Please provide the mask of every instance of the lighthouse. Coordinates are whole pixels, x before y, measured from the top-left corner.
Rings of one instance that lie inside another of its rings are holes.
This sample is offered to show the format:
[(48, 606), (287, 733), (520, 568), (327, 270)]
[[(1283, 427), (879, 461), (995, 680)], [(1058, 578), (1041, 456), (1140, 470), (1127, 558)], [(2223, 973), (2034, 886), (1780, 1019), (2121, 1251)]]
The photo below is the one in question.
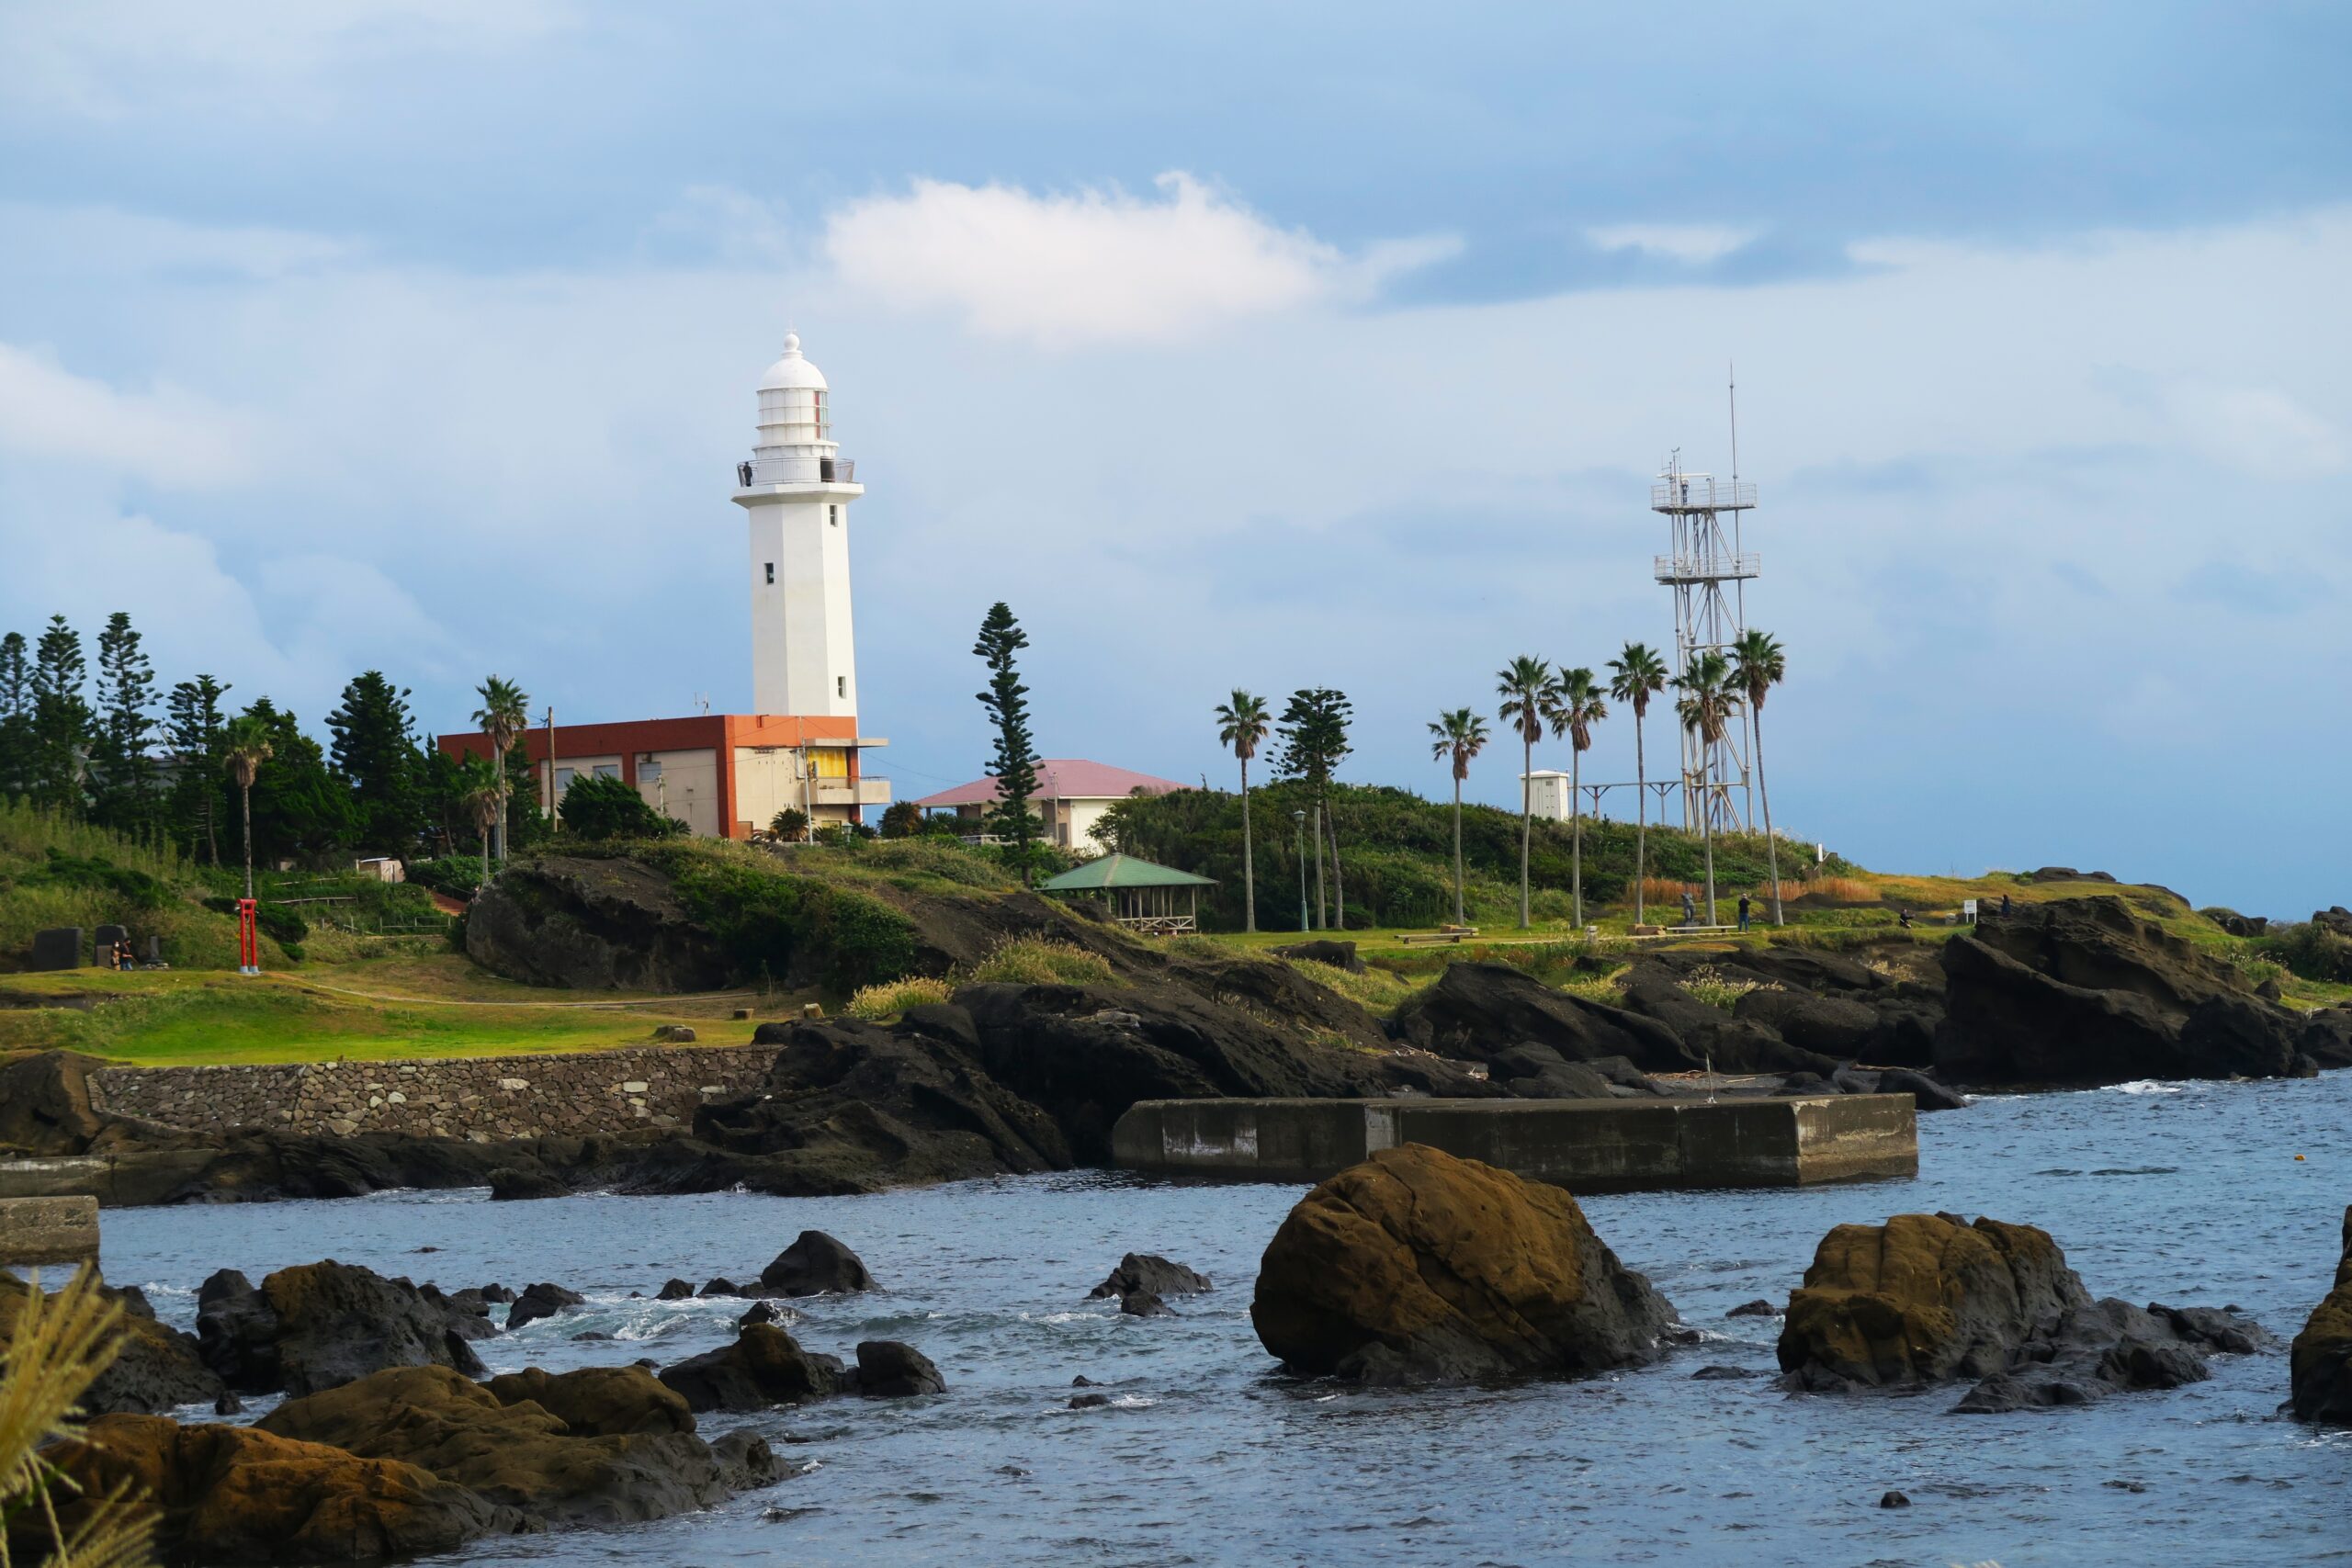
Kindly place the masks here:
[(782, 352), (759, 382), (757, 434), (752, 458), (737, 466), (735, 501), (747, 513), (754, 709), (761, 715), (851, 718), (857, 709), (849, 556), (852, 503), (863, 494), (851, 460), (841, 457), (831, 435), (830, 390), (825, 376), (804, 356), (797, 333), (787, 333)]

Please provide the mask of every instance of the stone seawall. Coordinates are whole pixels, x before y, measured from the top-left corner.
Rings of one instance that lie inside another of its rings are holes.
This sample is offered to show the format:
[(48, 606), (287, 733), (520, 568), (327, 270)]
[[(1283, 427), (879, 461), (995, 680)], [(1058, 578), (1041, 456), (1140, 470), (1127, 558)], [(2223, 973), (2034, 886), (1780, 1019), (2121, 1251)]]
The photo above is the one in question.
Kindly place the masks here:
[(548, 1135), (585, 1135), (689, 1123), (699, 1104), (750, 1092), (761, 1084), (776, 1054), (773, 1046), (651, 1046), (582, 1053), (418, 1060), (102, 1069), (91, 1077), (97, 1109), (194, 1131), (219, 1132), (254, 1126), (302, 1134), (389, 1132), (487, 1141)]

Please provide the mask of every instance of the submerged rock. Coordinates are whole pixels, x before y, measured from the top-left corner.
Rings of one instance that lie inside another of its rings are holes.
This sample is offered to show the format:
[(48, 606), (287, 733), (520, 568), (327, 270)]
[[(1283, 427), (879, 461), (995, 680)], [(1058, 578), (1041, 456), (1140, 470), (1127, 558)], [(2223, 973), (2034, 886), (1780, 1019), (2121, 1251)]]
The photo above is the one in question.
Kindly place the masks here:
[[(222, 1380), (204, 1363), (198, 1337), (158, 1323), (151, 1314), (131, 1311), (132, 1302), (124, 1300), (119, 1349), (115, 1359), (88, 1387), (79, 1403), (90, 1413), (160, 1414), (187, 1404), (212, 1404), (227, 1396)], [(32, 1284), (0, 1272), (0, 1348), (13, 1340), (17, 1317), (36, 1290)], [(119, 1299), (130, 1292), (105, 1292)]]
[(840, 1393), (844, 1377), (842, 1364), (835, 1357), (805, 1351), (788, 1333), (769, 1324), (743, 1326), (735, 1343), (674, 1364), (660, 1372), (660, 1382), (680, 1393), (695, 1413), (716, 1410), (746, 1411), (812, 1402)]
[(867, 1397), (906, 1397), (944, 1393), (947, 1387), (938, 1367), (921, 1352), (899, 1341), (860, 1341), (855, 1349), (854, 1390)]
[(820, 1231), (804, 1230), (793, 1244), (777, 1256), (763, 1271), (759, 1280), (763, 1290), (786, 1297), (858, 1293), (875, 1289), (875, 1280), (856, 1254), (838, 1240)]
[(1159, 1256), (1128, 1252), (1104, 1280), (1089, 1292), (1088, 1300), (1100, 1299), (1142, 1291), (1162, 1296), (1204, 1292), (1213, 1290), (1211, 1279), (1185, 1266)]
[(505, 1327), (511, 1331), (540, 1319), (551, 1317), (567, 1309), (585, 1304), (584, 1296), (548, 1281), (528, 1285), (512, 1303)]
[(695, 1296), (695, 1289), (690, 1282), (681, 1279), (672, 1278), (662, 1286), (655, 1299), (664, 1301), (689, 1299)]
[(1672, 1309), (1644, 1276), (1625, 1269), (1591, 1229), (1570, 1194), (1424, 1145), (1388, 1149), (1320, 1184), (1293, 1209), (1264, 1253), (1250, 1315), (1262, 1343), (1295, 1372), (1385, 1382), (1581, 1373), (1653, 1361), (1662, 1356)]
[(493, 1201), (527, 1201), (569, 1196), (569, 1189), (560, 1180), (542, 1170), (518, 1168), (511, 1166), (497, 1168), (489, 1173), (490, 1198)]
[(2290, 1356), (2291, 1409), (2298, 1418), (2352, 1426), (2352, 1207), (2347, 1207), (2344, 1220), (2343, 1248), (2331, 1292), (2320, 1302), (2293, 1342)]
[(2205, 1308), (2135, 1307), (2116, 1299), (2092, 1300), (2053, 1239), (2039, 1228), (1981, 1218), (1967, 1225), (1952, 1215), (1896, 1215), (1883, 1225), (1840, 1224), (1824, 1238), (1801, 1288), (1791, 1295), (1777, 1353), (1787, 1387), (1833, 1393), (1862, 1387), (1914, 1388), (1958, 1380), (1977, 1380), (1956, 1409), (1975, 1414), (2090, 1402), (2121, 1390), (2167, 1388), (2206, 1377), (2205, 1351), (2249, 1349), (2268, 1339), (2257, 1325), (2229, 1312)]
[(1177, 1315), (1158, 1294), (1146, 1291), (1132, 1291), (1120, 1297), (1120, 1310), (1123, 1314), (1142, 1317), (1173, 1316)]

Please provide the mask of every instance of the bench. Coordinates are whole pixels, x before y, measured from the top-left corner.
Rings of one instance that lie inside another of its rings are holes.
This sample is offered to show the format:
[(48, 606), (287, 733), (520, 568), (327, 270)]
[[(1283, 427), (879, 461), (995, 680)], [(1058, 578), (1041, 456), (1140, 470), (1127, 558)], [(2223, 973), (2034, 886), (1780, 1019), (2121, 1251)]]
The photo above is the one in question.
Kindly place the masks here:
[(1431, 932), (1398, 933), (1396, 939), (1402, 946), (1442, 943), (1459, 943), (1466, 938), (1475, 939), (1480, 934), (1476, 928), (1463, 928)]

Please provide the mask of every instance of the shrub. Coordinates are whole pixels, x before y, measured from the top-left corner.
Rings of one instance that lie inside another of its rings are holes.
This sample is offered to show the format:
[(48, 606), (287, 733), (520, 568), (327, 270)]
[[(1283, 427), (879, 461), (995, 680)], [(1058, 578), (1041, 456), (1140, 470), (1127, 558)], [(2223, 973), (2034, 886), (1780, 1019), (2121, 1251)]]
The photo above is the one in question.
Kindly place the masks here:
[(790, 842), (798, 842), (808, 829), (809, 819), (807, 814), (798, 808), (787, 807), (775, 814), (771, 820), (771, 829), (778, 839)]
[(946, 1003), (952, 992), (947, 981), (925, 976), (911, 976), (863, 987), (853, 995), (845, 1010), (850, 1016), (876, 1022), (891, 1021), (914, 1005)]
[(714, 934), (739, 976), (816, 970), (826, 985), (843, 992), (901, 977), (912, 970), (916, 955), (914, 927), (903, 916), (870, 895), (786, 871), (775, 854), (712, 842), (659, 851), (656, 863), (671, 872), (678, 894), (691, 914)]
[(1710, 1006), (1729, 1011), (1742, 996), (1761, 989), (1776, 990), (1783, 988), (1772, 982), (1759, 982), (1728, 976), (1710, 965), (1702, 965), (1689, 972), (1680, 982), (1681, 988), (1697, 999)]
[(909, 838), (920, 833), (923, 825), (923, 811), (912, 800), (899, 800), (884, 809), (880, 822), (880, 837), (893, 840)]
[(1303, 975), (1382, 1017), (1392, 1015), (1402, 1004), (1434, 983), (1425, 978), (1413, 978), (1383, 967), (1370, 964), (1363, 974), (1356, 974), (1308, 960), (1285, 959), (1290, 965)]
[(455, 897), (470, 898), (486, 879), (485, 863), (481, 856), (458, 855), (412, 862), (405, 866), (408, 884)]
[(971, 969), (970, 979), (979, 983), (1095, 985), (1107, 984), (1113, 976), (1109, 963), (1101, 956), (1067, 943), (1024, 938), (1009, 941), (1000, 945)]
[(2352, 983), (2352, 941), (2312, 922), (2297, 922), (2257, 941), (2256, 950), (2302, 979), (2328, 983)]
[(593, 841), (620, 839), (657, 839), (676, 836), (682, 826), (659, 815), (642, 797), (636, 786), (612, 775), (576, 779), (564, 793), (562, 807), (563, 829), (574, 838)]

